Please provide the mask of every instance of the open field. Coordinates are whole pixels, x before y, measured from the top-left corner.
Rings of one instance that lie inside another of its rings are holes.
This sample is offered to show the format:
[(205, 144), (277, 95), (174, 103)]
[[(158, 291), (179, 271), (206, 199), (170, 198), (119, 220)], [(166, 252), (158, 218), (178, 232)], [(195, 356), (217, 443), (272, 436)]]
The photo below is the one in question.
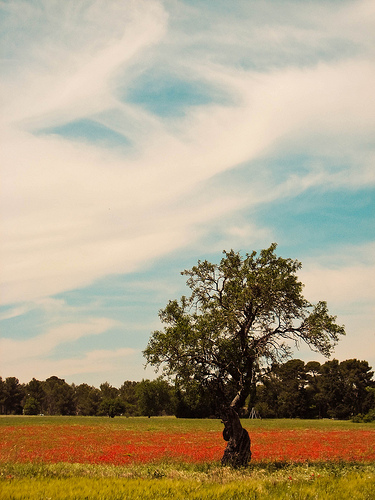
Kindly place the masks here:
[(222, 424), (217, 420), (190, 420), (170, 418), (117, 418), (113, 419), (81, 417), (0, 417), (0, 499), (64, 499), (77, 498), (104, 499), (141, 498), (148, 499), (161, 498), (254, 499), (258, 498), (335, 499), (373, 499), (375, 488), (375, 425), (326, 420), (316, 421), (288, 420), (247, 420), (242, 423), (249, 431), (252, 441), (253, 458), (249, 469), (236, 471), (218, 466), (225, 444), (221, 436)]

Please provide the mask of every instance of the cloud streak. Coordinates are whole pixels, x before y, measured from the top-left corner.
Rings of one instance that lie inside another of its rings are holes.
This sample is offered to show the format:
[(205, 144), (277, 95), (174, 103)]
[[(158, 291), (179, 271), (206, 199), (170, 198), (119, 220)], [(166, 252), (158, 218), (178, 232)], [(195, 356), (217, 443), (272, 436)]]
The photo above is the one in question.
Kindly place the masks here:
[(78, 353), (74, 358), (61, 358), (58, 353), (66, 344), (74, 346), (75, 342), (86, 337), (97, 336), (102, 334), (118, 325), (114, 320), (105, 318), (92, 318), (85, 322), (75, 323), (66, 323), (50, 328), (47, 332), (28, 339), (16, 340), (9, 338), (0, 338), (1, 366), (2, 374), (9, 376), (14, 373), (23, 381), (27, 381), (34, 377), (47, 378), (53, 373), (59, 376), (69, 376), (109, 371), (114, 369), (116, 362), (123, 362), (128, 357), (134, 354), (135, 350), (130, 348), (91, 350), (82, 355)]
[(115, 321), (104, 318), (97, 318), (85, 323), (68, 323), (51, 328), (48, 332), (37, 336), (27, 340), (16, 340), (4, 338), (0, 339), (0, 349), (3, 357), (2, 364), (5, 362), (11, 366), (16, 359), (19, 363), (27, 359), (43, 357), (55, 352), (63, 343), (72, 343), (83, 337), (91, 335), (99, 335), (115, 325)]
[[(109, 276), (138, 272), (177, 252), (206, 254), (230, 247), (245, 248), (268, 245), (276, 230), (251, 216), (265, 205), (290, 200), (311, 191), (358, 190), (375, 185), (374, 152), (375, 106), (373, 90), (375, 80), (374, 35), (371, 22), (375, 9), (372, 1), (352, 1), (341, 4), (286, 2), (238, 2), (229, 10), (225, 2), (202, 3), (144, 0), (122, 2), (97, 0), (20, 2), (16, 0), (1, 4), (5, 14), (1, 41), (7, 49), (1, 64), (4, 76), (0, 89), (3, 96), (1, 166), (1, 304), (15, 306), (1, 314), (4, 321), (26, 314), (31, 304), (90, 285)], [(369, 266), (350, 265), (334, 271), (318, 265), (306, 279), (318, 276), (335, 304), (344, 304), (347, 299), (340, 291), (353, 286), (358, 294), (374, 264)], [(74, 327), (64, 324), (45, 338), (45, 346), (64, 335), (99, 330), (105, 326), (91, 323), (86, 314)], [(291, 155), (303, 159), (304, 168), (293, 168), (288, 162)], [(41, 338), (24, 341), (32, 353)], [(13, 350), (16, 340), (4, 339)], [(80, 359), (89, 366), (91, 357)], [(357, 300), (367, 300), (364, 292)]]

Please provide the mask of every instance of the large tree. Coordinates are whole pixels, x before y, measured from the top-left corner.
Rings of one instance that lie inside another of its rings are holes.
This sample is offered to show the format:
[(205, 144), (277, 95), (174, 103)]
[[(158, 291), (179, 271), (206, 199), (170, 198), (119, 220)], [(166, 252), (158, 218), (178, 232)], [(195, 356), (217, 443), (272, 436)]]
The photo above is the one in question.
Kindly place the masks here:
[(188, 277), (187, 284), (191, 291), (191, 296), (172, 301), (158, 314), (165, 328), (161, 331), (154, 331), (144, 352), (147, 362), (158, 368), (162, 366), (166, 375), (175, 378), (180, 387), (187, 386), (194, 380), (216, 392), (222, 403), (223, 410), (221, 414), (225, 428), (223, 434), (228, 443), (222, 462), (245, 466), (249, 456), (247, 448), (250, 444), (242, 430), (238, 415), (253, 388), (255, 372), (260, 363), (284, 359), (291, 355), (291, 345), (304, 342), (316, 351), (329, 356), (340, 335), (345, 333), (343, 327), (336, 324), (336, 318), (329, 314), (326, 303), (322, 301), (314, 305), (303, 297), (303, 285), (298, 279), (297, 274), (302, 264), (297, 260), (279, 257), (275, 253), (277, 244), (273, 244), (267, 249), (242, 256), (236, 251), (224, 252), (224, 256), (218, 265), (202, 260), (190, 270), (181, 273)]

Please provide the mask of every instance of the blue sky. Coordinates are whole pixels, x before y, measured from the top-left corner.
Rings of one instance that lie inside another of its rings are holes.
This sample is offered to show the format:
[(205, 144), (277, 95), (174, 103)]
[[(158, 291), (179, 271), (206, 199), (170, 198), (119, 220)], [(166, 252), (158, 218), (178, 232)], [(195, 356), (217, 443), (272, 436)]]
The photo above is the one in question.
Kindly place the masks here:
[[(375, 163), (375, 32), (375, 5), (373, 1), (293, 1), (63, 0), (16, 0), (0, 2), (1, 88), (1, 237), (0, 376), (17, 376), (21, 382), (57, 375), (70, 383), (113, 384), (155, 376), (153, 369), (144, 370), (142, 353), (153, 330), (159, 328), (158, 310), (188, 291), (180, 272), (203, 258), (218, 262), (224, 249), (251, 252), (277, 242), (279, 255), (300, 259), (303, 265), (300, 275), (309, 301), (327, 300), (330, 310), (346, 328), (347, 334), (334, 351), (336, 359), (360, 358), (375, 366), (374, 304), (375, 300)], [(324, 362), (323, 358), (303, 346), (294, 356)]]

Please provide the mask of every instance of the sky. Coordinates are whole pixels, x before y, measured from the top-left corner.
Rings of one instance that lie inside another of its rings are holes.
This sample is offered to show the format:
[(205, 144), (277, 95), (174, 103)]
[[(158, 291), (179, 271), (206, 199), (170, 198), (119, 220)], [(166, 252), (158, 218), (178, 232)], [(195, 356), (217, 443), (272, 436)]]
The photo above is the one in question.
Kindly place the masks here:
[[(15, 376), (23, 383), (56, 375), (69, 383), (99, 385), (106, 381), (119, 388), (124, 381), (156, 377), (153, 367), (145, 369), (142, 353), (153, 331), (161, 328), (157, 312), (171, 300), (189, 292), (182, 272), (204, 259), (218, 263), (224, 250), (234, 249), (244, 254), (278, 243), (277, 254), (302, 261), (299, 277), (305, 285), (304, 296), (310, 301), (326, 300), (331, 313), (347, 332), (334, 351), (333, 358), (366, 360), (375, 368), (375, 96), (375, 2), (371, 0), (235, 0), (0, 0), (1, 85), (0, 214), (0, 376)], [(293, 355), (304, 360), (327, 360), (303, 345)]]

